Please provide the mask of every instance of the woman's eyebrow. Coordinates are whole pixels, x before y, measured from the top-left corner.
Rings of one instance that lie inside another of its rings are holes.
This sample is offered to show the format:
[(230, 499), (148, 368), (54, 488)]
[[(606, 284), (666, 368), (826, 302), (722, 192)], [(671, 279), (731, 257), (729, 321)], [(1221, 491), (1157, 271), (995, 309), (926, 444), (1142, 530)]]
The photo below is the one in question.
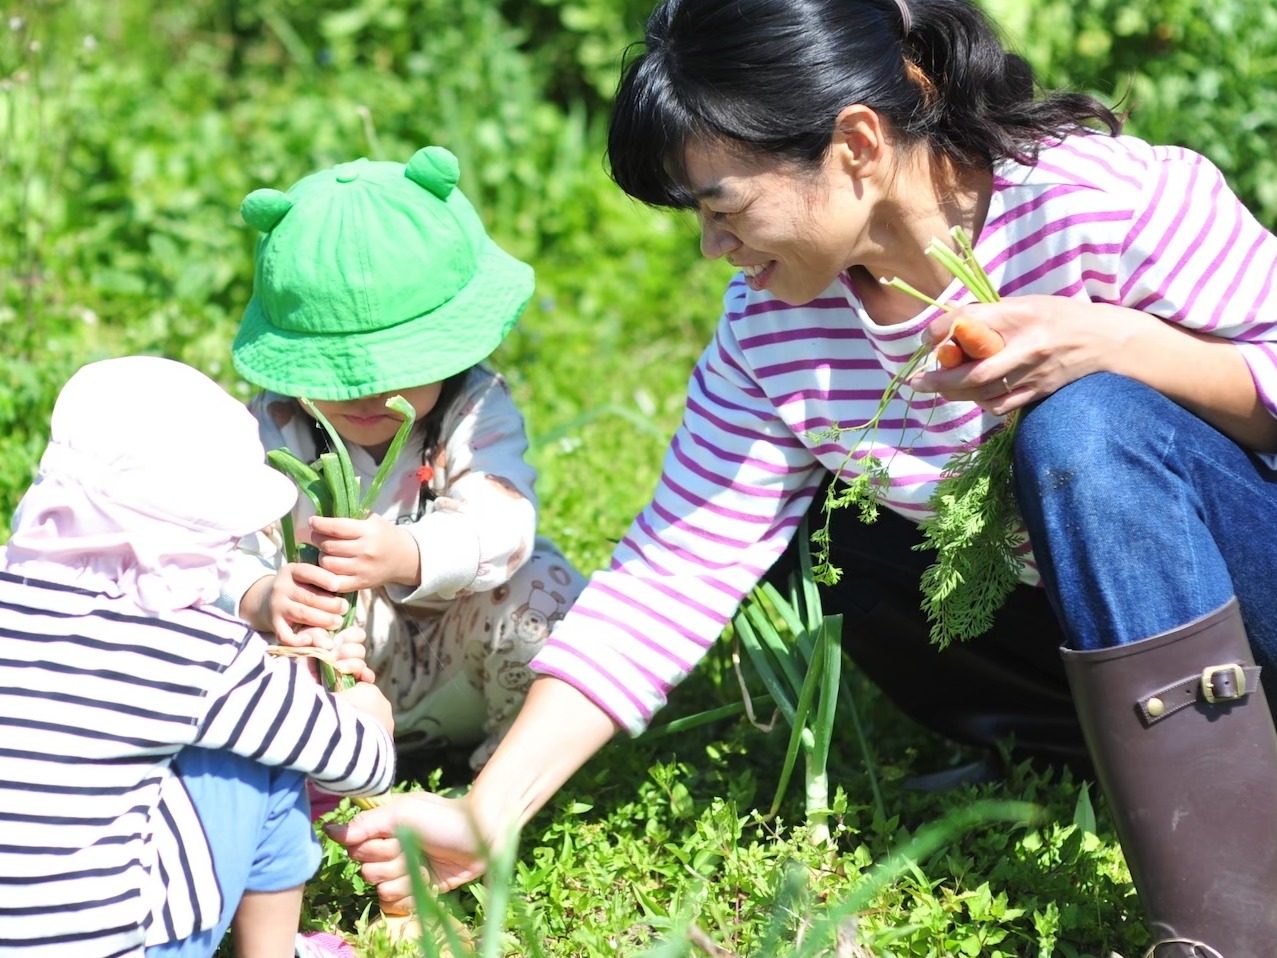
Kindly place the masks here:
[(692, 191), (693, 198), (697, 200), (714, 199), (721, 199), (730, 194), (729, 191), (721, 183), (717, 183), (704, 187)]

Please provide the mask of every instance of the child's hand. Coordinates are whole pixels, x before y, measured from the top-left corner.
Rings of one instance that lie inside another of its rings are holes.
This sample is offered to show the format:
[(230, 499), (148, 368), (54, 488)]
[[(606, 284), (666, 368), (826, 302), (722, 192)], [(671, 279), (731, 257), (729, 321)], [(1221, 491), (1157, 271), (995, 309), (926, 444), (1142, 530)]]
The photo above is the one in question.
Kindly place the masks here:
[[(324, 660), (329, 661), (338, 672), (351, 675), (360, 683), (375, 683), (375, 674), (366, 664), (365, 632), (360, 626), (352, 626), (333, 635), (323, 629), (311, 628), (298, 631), (295, 636), (296, 643), (289, 649), (320, 649), (331, 652), (331, 656), (325, 656)], [(311, 677), (318, 683), (323, 683), (317, 658), (307, 655), (305, 659)]]
[[(286, 563), (275, 575), (268, 589), (263, 591), (257, 612), (250, 620), (255, 626), (275, 633), (281, 645), (297, 647), (303, 646), (334, 647), (326, 634), (340, 628), (349, 603), (334, 592), (343, 591), (333, 587), (338, 583), (338, 577), (318, 566), (307, 563)], [(312, 631), (305, 637), (298, 634), (300, 629), (321, 630), (322, 639)]]
[(349, 689), (336, 693), (342, 700), (370, 718), (380, 722), (393, 736), (394, 724), (392, 707), (386, 697), (375, 684), (362, 682)]
[(333, 592), (351, 592), (367, 588), (377, 588), (391, 583), (412, 586), (420, 584), (420, 553), (415, 538), (405, 529), (375, 514), (363, 519), (313, 517), (309, 520), (312, 537), (321, 554), (320, 567), (333, 574)]
[[(376, 674), (368, 667), (366, 660), (366, 632), (358, 626), (352, 626), (331, 637), (326, 632), (322, 633), (323, 638), (331, 642), (336, 660), (335, 667), (340, 672), (352, 675), (361, 683), (374, 683)], [(307, 630), (302, 636), (307, 637), (318, 630)]]

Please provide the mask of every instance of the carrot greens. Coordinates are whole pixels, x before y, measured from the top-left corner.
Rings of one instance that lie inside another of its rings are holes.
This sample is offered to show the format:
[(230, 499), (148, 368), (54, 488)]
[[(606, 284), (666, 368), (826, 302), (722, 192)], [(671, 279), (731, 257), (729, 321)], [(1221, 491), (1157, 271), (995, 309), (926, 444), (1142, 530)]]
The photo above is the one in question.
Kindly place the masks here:
[[(935, 560), (921, 578), (922, 606), (931, 624), (931, 639), (939, 648), (978, 636), (992, 625), (993, 617), (1019, 581), (1023, 567), (1021, 518), (1014, 494), (1011, 470), (1013, 442), (1019, 419), (1018, 409), (1007, 416), (991, 433), (956, 453), (946, 464), (930, 498), (928, 516), (919, 524), (924, 540), (914, 548), (935, 551)], [(837, 481), (854, 461), (860, 468), (849, 480), (829, 484), (824, 505), (825, 525), (812, 536), (817, 549), (812, 573), (818, 582), (836, 584), (842, 572), (830, 562), (830, 511), (855, 504), (863, 521), (873, 522), (891, 480), (886, 466), (873, 450), (881, 417), (907, 380), (932, 356), (932, 346), (920, 347), (889, 383), (874, 415), (860, 427), (850, 427), (859, 434), (834, 476)], [(934, 238), (925, 251), (952, 272), (980, 302), (997, 302), (1000, 296), (975, 256), (970, 239), (959, 226), (951, 232), (957, 250)], [(936, 301), (896, 278), (883, 283), (947, 311), (953, 307)], [(830, 433), (835, 438), (848, 428), (837, 425)]]

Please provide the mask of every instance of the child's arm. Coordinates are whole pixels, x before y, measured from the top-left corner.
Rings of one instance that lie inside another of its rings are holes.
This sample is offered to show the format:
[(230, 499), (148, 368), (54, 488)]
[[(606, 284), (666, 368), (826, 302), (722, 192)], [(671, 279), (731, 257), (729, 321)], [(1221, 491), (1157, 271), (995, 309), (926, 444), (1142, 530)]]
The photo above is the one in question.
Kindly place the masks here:
[(364, 689), (351, 698), (332, 696), (309, 678), (303, 664), (291, 659), (269, 657), (265, 641), (256, 633), (249, 633), (238, 656), (222, 674), (223, 684), (210, 692), (210, 705), (193, 745), (206, 748), (226, 749), (268, 765), (282, 766), (304, 772), (326, 791), (342, 795), (375, 795), (388, 789), (393, 782), (395, 755), (391, 732), (383, 722), (365, 716), (364, 711), (390, 710), (377, 688), (363, 682)]
[(273, 556), (265, 554), (257, 541), (260, 537), (265, 542), (265, 537), (258, 534), (241, 540), (230, 559), (220, 570), (219, 596), (214, 605), (229, 615), (247, 619), (244, 613), (246, 597), (252, 590), (261, 588), (264, 580), (270, 580), (276, 572), (276, 563)]

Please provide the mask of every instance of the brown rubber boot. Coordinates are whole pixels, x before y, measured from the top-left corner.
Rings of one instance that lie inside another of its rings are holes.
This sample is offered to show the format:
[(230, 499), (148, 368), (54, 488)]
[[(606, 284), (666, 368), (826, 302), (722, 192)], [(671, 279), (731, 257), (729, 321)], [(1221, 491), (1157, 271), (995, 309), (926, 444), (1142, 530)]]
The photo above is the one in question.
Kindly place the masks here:
[(1062, 651), (1078, 714), (1104, 796), (1155, 941), (1149, 958), (1261, 958), (1277, 954), (1277, 735), (1235, 598), (1213, 613), (1175, 630), (1128, 645), (1094, 651)]

